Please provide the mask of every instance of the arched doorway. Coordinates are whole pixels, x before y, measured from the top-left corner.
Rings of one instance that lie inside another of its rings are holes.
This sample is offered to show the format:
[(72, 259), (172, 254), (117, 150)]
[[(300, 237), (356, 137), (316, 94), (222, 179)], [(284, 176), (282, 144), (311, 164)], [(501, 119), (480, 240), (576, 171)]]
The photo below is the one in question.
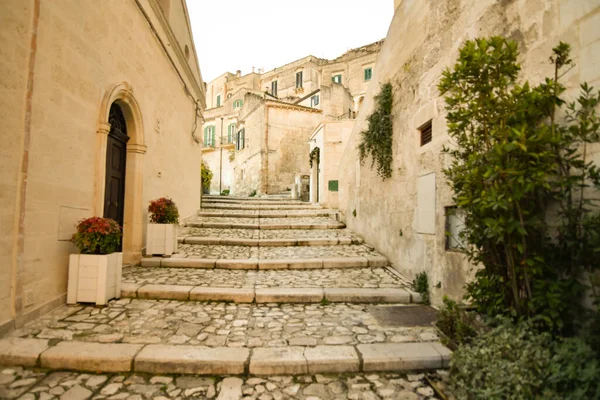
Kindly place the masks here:
[(123, 231), (122, 247), (124, 263), (138, 263), (142, 256), (145, 221), (144, 217), (143, 190), (145, 144), (143, 122), (139, 105), (134, 96), (131, 86), (124, 82), (107, 88), (101, 104), (96, 143), (94, 214), (109, 216), (122, 223)]
[(114, 103), (110, 106), (109, 117), (110, 130), (108, 136), (106, 154), (106, 173), (103, 217), (113, 219), (123, 226), (124, 220), (125, 193), (127, 150), (126, 145), (129, 140), (127, 133), (127, 124), (121, 107), (118, 104)]

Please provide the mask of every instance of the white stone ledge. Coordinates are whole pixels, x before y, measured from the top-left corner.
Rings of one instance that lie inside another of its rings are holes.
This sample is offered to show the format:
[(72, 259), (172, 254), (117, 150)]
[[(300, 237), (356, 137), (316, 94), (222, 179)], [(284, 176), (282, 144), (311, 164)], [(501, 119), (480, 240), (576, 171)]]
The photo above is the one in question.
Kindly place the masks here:
[(70, 341), (63, 341), (43, 352), (40, 359), (42, 368), (78, 370), (96, 372), (96, 371), (109, 372), (130, 372), (134, 356), (143, 348), (143, 345), (133, 344), (109, 343), (101, 343)]

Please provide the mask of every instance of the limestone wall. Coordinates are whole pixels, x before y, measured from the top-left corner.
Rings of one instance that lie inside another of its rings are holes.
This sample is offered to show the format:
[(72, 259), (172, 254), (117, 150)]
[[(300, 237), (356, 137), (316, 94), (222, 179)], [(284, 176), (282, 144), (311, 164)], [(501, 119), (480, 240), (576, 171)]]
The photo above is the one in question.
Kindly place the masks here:
[[(597, 86), (600, 80), (600, 31), (597, 27), (600, 20), (600, 2), (596, 0), (530, 0), (508, 1), (482, 0), (404, 0), (397, 3), (396, 12), (383, 46), (360, 114), (341, 161), (339, 200), (348, 226), (365, 237), (393, 262), (394, 267), (410, 277), (421, 271), (428, 271), (434, 302), (439, 303), (443, 293), (455, 298), (463, 295), (462, 286), (472, 273), (472, 268), (461, 253), (445, 250), (445, 207), (453, 205), (449, 188), (444, 180), (442, 170), (450, 161), (439, 152), (448, 141), (444, 112), (444, 102), (436, 88), (442, 71), (455, 63), (459, 48), (465, 40), (483, 36), (502, 35), (518, 40), (521, 49), (522, 76), (535, 83), (550, 75), (552, 67), (548, 61), (552, 48), (561, 40), (571, 44), (575, 66), (563, 78), (571, 96), (577, 93), (579, 84), (586, 81)], [(359, 166), (356, 148), (360, 131), (366, 127), (366, 117), (373, 111), (373, 96), (379, 92), (379, 84), (389, 81), (394, 85), (394, 160), (392, 177), (384, 182), (370, 168), (370, 159), (363, 167)], [(433, 129), (433, 142), (420, 147), (418, 128), (431, 118)], [(597, 145), (590, 152), (599, 160)]]
[[(305, 58), (275, 69), (266, 73), (261, 76), (261, 90), (271, 92), (271, 82), (276, 80), (278, 89), (277, 92), (277, 97), (281, 99), (290, 98), (299, 98), (317, 89), (320, 83), (319, 78), (319, 67), (316, 61), (313, 57), (305, 57)], [(303, 72), (303, 84), (301, 88), (296, 88), (296, 72)]]
[[(4, 37), (1, 43), (3, 78), (0, 90), (2, 120), (6, 128), (3, 132), (1, 218), (0, 244), (5, 251), (1, 251), (0, 288), (0, 330), (7, 319), (28, 319), (64, 302), (67, 286), (68, 255), (76, 250), (69, 240), (78, 219), (92, 216), (98, 200), (95, 188), (97, 178), (96, 165), (105, 165), (97, 147), (102, 103), (109, 90), (124, 81), (131, 89), (129, 97), (137, 102), (141, 116), (135, 129), (138, 146), (130, 149), (138, 162), (127, 166), (127, 180), (136, 178), (139, 186), (129, 187), (139, 201), (139, 207), (126, 198), (126, 212), (140, 213), (130, 222), (140, 240), (135, 251), (142, 250), (148, 200), (168, 195), (177, 203), (182, 217), (193, 214), (200, 204), (200, 146), (191, 138), (196, 114), (194, 104), (185, 91), (178, 70), (189, 88), (193, 85), (181, 64), (172, 65), (164, 51), (173, 52), (176, 41), (165, 51), (148, 25), (152, 23), (162, 40), (168, 43), (169, 38), (152, 8), (150, 0), (140, 2), (151, 21), (148, 21), (135, 2), (82, 2), (74, 0), (56, 2), (40, 1), (35, 63), (32, 73), (32, 91), (27, 95), (25, 85), (28, 74), (28, 59), (34, 21), (32, 10), (36, 1), (11, 0), (0, 3), (0, 20)], [(19, 212), (25, 212), (22, 226), (23, 248), (15, 247), (17, 231), (12, 228)], [(31, 99), (30, 139), (23, 148), (24, 117)], [(7, 282), (15, 275), (22, 277), (22, 286), (16, 285), (10, 298)], [(26, 157), (27, 176), (24, 181), (18, 172), (20, 159)], [(19, 182), (26, 183), (25, 197), (19, 198), (16, 191)], [(170, 54), (175, 63), (179, 62), (175, 52)], [(191, 90), (198, 99), (204, 93)], [(126, 111), (128, 125), (133, 117)], [(13, 254), (10, 260), (4, 254)]]

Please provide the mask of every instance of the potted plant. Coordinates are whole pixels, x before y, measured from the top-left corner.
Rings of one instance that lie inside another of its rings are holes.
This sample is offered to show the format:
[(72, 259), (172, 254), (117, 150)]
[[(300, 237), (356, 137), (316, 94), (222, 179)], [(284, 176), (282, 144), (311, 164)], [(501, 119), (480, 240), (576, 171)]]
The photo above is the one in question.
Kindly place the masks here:
[(147, 230), (146, 254), (151, 255), (171, 255), (177, 250), (177, 230), (179, 214), (175, 203), (169, 197), (163, 197), (156, 200), (151, 201), (148, 208), (150, 219)]
[(122, 235), (121, 228), (117, 222), (108, 218), (93, 217), (79, 221), (77, 231), (70, 240), (79, 248), (80, 254), (71, 254), (69, 261), (69, 270), (67, 304), (73, 304), (79, 302), (89, 302), (101, 305), (106, 304), (108, 300), (120, 297), (120, 290), (122, 266), (122, 254), (119, 250)]

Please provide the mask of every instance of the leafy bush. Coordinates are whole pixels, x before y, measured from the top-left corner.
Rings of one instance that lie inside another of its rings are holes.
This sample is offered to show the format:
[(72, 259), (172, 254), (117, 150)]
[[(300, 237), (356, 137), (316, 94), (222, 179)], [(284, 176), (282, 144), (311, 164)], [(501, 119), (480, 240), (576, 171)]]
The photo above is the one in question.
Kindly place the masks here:
[(93, 218), (84, 219), (79, 222), (77, 226), (77, 232), (73, 235), (71, 240), (78, 248), (81, 254), (109, 254), (117, 251), (121, 242), (122, 233), (121, 228), (116, 221), (108, 218), (92, 217)]
[(416, 292), (418, 292), (421, 296), (423, 304), (430, 305), (430, 297), (428, 279), (427, 273), (423, 271), (423, 272), (418, 273), (413, 282), (413, 286)]
[[(541, 316), (535, 320), (542, 328), (565, 333), (574, 332), (583, 287), (580, 282), (583, 272), (591, 273), (599, 268), (600, 242), (600, 219), (593, 207), (591, 193), (584, 190), (589, 184), (600, 185), (600, 172), (586, 157), (586, 147), (600, 139), (600, 119), (596, 113), (600, 100), (600, 95), (584, 84), (576, 102), (567, 105), (560, 97), (566, 89), (558, 82), (564, 68), (571, 64), (568, 44), (561, 43), (554, 49), (551, 59), (555, 67), (554, 75), (536, 86), (517, 83), (519, 71), (517, 43), (500, 37), (466, 42), (460, 50), (459, 60), (453, 69), (445, 71), (438, 87), (446, 102), (448, 130), (454, 144), (452, 149), (444, 149), (455, 159), (445, 173), (454, 191), (455, 204), (465, 211), (465, 229), (461, 234), (470, 261), (483, 266), (466, 289), (471, 301), (482, 314), (526, 317)], [(559, 123), (557, 115), (566, 114), (564, 122)]]
[(462, 399), (557, 399), (600, 399), (600, 364), (597, 354), (586, 344), (578, 338), (554, 340), (548, 332), (540, 334), (531, 329), (531, 324), (527, 323), (514, 324), (506, 320), (494, 329), (475, 338), (470, 345), (461, 346), (453, 355), (450, 372), (450, 380), (456, 397)]
[(463, 344), (471, 342), (477, 334), (476, 324), (476, 316), (472, 313), (468, 313), (467, 311), (460, 307), (458, 303), (444, 296), (443, 301), (443, 307), (438, 310), (436, 324), (437, 328), (451, 340), (457, 344)]
[(203, 160), (201, 164), (201, 180), (202, 188), (206, 189), (210, 189), (210, 185), (213, 177), (213, 173), (210, 169), (207, 163)]
[(148, 208), (148, 211), (150, 215), (150, 220), (152, 223), (163, 224), (177, 224), (179, 215), (178, 210), (176, 205), (169, 197), (163, 197), (156, 200), (151, 201)]
[(386, 83), (381, 86), (381, 92), (375, 96), (376, 107), (372, 114), (367, 118), (368, 122), (368, 127), (365, 131), (361, 132), (361, 140), (358, 146), (361, 165), (362, 164), (369, 155), (372, 159), (371, 168), (377, 163), (377, 172), (384, 180), (391, 177), (392, 173), (392, 166), (393, 152), (392, 148), (393, 140), (393, 123), (392, 116), (393, 96), (391, 83)]
[(221, 195), (224, 196), (228, 196), (230, 194), (230, 190), (228, 189), (224, 189), (226, 190), (222, 190)]
[(255, 190), (253, 190), (249, 195), (249, 197), (255, 197), (257, 195), (257, 191)]

